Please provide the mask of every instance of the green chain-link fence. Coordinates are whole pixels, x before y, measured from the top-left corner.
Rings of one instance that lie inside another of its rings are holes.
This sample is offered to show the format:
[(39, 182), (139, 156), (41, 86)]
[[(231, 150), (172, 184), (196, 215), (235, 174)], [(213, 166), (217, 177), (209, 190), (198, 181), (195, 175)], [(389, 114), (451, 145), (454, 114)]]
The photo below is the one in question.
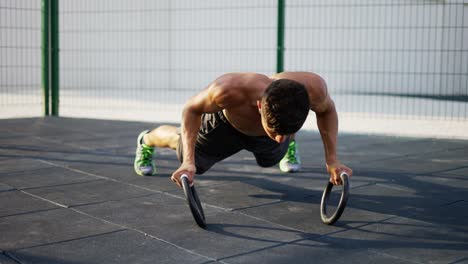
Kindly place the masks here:
[(20, 1), (14, 1), (0, 0), (0, 117), (38, 116), (42, 114), (43, 99), (41, 87), (41, 2), (28, 0)]
[[(60, 80), (60, 116), (125, 119), (148, 121), (178, 121), (183, 103), (190, 97), (222, 73), (236, 71), (252, 71), (271, 75), (280, 67), (288, 71), (312, 71), (324, 76), (340, 112), (360, 117), (375, 117), (467, 121), (468, 115), (468, 5), (461, 0), (448, 1), (425, 0), (311, 0), (242, 0), (238, 1), (140, 0), (60, 0), (59, 12)], [(0, 104), (3, 113), (8, 113), (6, 109), (25, 110), (24, 115), (41, 115), (44, 102), (40, 85), (40, 18), (41, 0), (0, 0), (1, 97)], [(284, 64), (277, 65), (278, 51), (284, 51)], [(278, 20), (283, 10), (285, 30), (280, 30)], [(283, 2), (284, 10), (279, 9)]]
[(392, 0), (362, 1), (311, 1), (287, 0), (287, 31), (286, 70), (309, 70), (317, 72), (325, 77), (342, 111), (357, 113), (362, 115), (397, 116), (420, 118), (459, 119), (466, 120), (468, 116), (468, 6), (461, 1)]

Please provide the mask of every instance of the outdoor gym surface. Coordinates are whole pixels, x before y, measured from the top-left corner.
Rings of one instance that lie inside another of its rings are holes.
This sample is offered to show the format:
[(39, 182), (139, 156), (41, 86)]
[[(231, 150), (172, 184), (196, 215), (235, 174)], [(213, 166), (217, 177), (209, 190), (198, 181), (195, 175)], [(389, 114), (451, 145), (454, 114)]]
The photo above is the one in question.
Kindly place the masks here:
[(322, 141), (317, 133), (301, 131), (298, 136), (303, 167), (300, 173), (282, 174), (277, 167), (259, 168), (250, 152), (242, 152), (216, 165), (207, 173), (196, 177), (196, 186), (206, 217), (206, 229), (200, 228), (195, 222), (187, 205), (183, 191), (170, 181), (170, 175), (178, 165), (175, 153), (169, 150), (158, 150), (156, 156), (158, 175), (154, 177), (140, 177), (133, 172), (133, 165), (136, 137), (141, 130), (158, 124), (67, 118), (0, 119), (0, 263), (273, 263), (468, 263), (468, 141), (423, 139), (344, 134), (339, 135), (339, 158), (354, 170), (354, 176), (350, 178), (350, 196), (344, 213), (334, 225), (324, 225), (320, 218), (320, 200), (328, 179), (324, 165)]

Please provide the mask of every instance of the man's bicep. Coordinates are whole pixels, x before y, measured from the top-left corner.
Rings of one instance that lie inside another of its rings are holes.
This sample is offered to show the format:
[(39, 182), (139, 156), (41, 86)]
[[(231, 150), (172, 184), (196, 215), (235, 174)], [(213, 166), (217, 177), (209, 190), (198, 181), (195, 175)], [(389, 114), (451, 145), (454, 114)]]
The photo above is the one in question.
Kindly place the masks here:
[(315, 112), (317, 114), (321, 114), (327, 112), (331, 109), (334, 108), (334, 103), (329, 94), (328, 91), (326, 84), (323, 80), (324, 79), (320, 79), (321, 81), (316, 83), (313, 90), (310, 93), (310, 102), (311, 110)]
[(311, 101), (311, 110), (312, 110), (317, 113), (317, 114), (326, 112), (334, 106), (334, 103), (328, 93), (324, 95)]

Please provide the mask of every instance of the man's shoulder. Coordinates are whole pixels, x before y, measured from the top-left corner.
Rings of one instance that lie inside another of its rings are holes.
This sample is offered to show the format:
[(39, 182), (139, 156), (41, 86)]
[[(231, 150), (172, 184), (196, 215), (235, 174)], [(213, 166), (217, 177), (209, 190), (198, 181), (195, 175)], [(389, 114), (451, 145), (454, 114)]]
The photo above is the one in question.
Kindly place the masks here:
[(299, 71), (293, 72), (285, 71), (287, 72), (282, 72), (271, 75), (270, 78), (275, 79), (289, 79), (301, 82), (309, 82), (316, 79), (322, 79), (321, 76), (315, 73), (311, 72)]
[(237, 87), (241, 87), (248, 86), (254, 83), (265, 81), (271, 79), (269, 77), (263, 74), (251, 72), (233, 72), (231, 73), (226, 73), (222, 75), (215, 80), (216, 83), (223, 86)]
[(224, 108), (235, 107), (254, 101), (260, 98), (266, 88), (272, 81), (268, 76), (255, 73), (245, 72), (247, 73), (227, 73), (217, 78), (209, 88), (209, 94), (218, 104), (223, 106)]
[(234, 93), (238, 95), (243, 94), (248, 97), (252, 96), (256, 96), (257, 93), (261, 95), (266, 88), (272, 81), (272, 79), (265, 75), (257, 73), (246, 72), (244, 73), (228, 73), (221, 76), (215, 81), (215, 85), (218, 90), (222, 93)]
[(315, 73), (311, 72), (280, 72), (269, 77), (274, 80), (283, 79), (288, 79), (302, 83), (305, 86), (309, 93), (313, 93), (318, 92), (324, 89), (326, 89), (326, 83), (324, 79), (319, 75)]

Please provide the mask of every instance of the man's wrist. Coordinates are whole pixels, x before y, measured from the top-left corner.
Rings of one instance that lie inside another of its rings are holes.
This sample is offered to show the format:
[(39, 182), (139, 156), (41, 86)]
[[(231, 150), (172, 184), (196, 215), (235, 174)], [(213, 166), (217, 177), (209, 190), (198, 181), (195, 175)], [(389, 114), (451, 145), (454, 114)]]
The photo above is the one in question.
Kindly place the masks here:
[(326, 161), (326, 165), (327, 167), (332, 165), (336, 163), (337, 162), (339, 161), (335, 158), (337, 157), (332, 157), (334, 158), (327, 158)]
[(184, 159), (182, 163), (183, 165), (190, 166), (195, 166), (195, 161), (192, 159)]

